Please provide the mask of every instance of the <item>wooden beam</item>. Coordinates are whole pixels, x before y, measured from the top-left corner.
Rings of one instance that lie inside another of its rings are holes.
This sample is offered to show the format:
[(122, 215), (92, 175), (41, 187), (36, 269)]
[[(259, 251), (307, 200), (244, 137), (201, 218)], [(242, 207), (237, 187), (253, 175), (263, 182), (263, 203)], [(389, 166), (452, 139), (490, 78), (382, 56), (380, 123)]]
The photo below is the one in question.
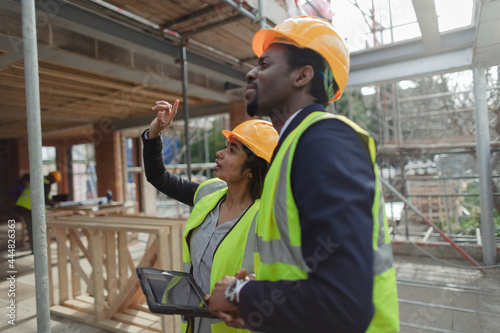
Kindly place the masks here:
[[(111, 317), (117, 310), (121, 308), (123, 304), (127, 299), (131, 295), (139, 288), (140, 288), (139, 283), (137, 276), (134, 272), (127, 281), (124, 287), (120, 289), (120, 292), (118, 296), (109, 306), (108, 311), (109, 315), (106, 317)], [(156, 255), (156, 251), (151, 250), (156, 248), (156, 241), (152, 243), (155, 245), (146, 249), (145, 253), (138, 266), (149, 266), (152, 262)]]
[[(119, 264), (118, 281), (118, 288), (122, 289), (127, 281), (129, 263), (131, 260), (130, 252), (128, 251), (127, 240), (127, 232), (121, 230), (118, 234), (118, 260)], [(131, 269), (132, 275), (133, 273), (134, 266), (132, 261)]]
[[(72, 293), (72, 297), (75, 298), (79, 295), (81, 294), (81, 279), (79, 271), (72, 264), (71, 269), (71, 277)], [(79, 258), (79, 247), (77, 243), (76, 241), (75, 243), (74, 237), (68, 237), (69, 239), (70, 245), (70, 249), (72, 256), (72, 257)], [(74, 233), (74, 229), (70, 229), (69, 231), (68, 229), (68, 236), (70, 235), (73, 230)], [(79, 264), (79, 259), (78, 261), (78, 266)]]
[(92, 261), (92, 276), (93, 284), (92, 293), (94, 297), (94, 317), (96, 321), (101, 321), (111, 316), (106, 316), (106, 304), (104, 296), (104, 290), (105, 286), (103, 272), (103, 260), (102, 256), (103, 252), (102, 243), (102, 234), (101, 230), (92, 228), (89, 232), (90, 239), (89, 244)]
[[(53, 235), (56, 239), (57, 243), (58, 273), (59, 295), (59, 304), (61, 304), (68, 299), (68, 280), (67, 263), (67, 259), (64, 253), (63, 249), (65, 246), (65, 236), (62, 241), (58, 236), (60, 229), (52, 228)], [(65, 228), (61, 232), (65, 234)]]
[(118, 285), (116, 275), (116, 248), (115, 244), (116, 242), (115, 235), (115, 231), (106, 231), (104, 235), (106, 246), (106, 262), (107, 284), (108, 295), (107, 300), (108, 304), (113, 302), (113, 301), (117, 296)]

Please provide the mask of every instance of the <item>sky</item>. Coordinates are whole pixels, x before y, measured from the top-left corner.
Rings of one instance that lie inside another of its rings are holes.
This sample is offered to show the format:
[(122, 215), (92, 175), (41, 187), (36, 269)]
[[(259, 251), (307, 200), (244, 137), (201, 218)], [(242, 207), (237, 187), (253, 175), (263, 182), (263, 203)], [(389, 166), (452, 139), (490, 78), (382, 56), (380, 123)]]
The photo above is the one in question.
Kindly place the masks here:
[[(346, 39), (350, 52), (354, 52), (380, 45), (416, 38), (421, 36), (411, 0), (308, 0), (318, 7), (325, 3), (330, 3), (330, 10), (333, 14), (332, 21), (339, 31)], [(443, 32), (471, 25), (473, 12), (473, 0), (435, 0), (436, 10), (440, 32)], [(376, 42), (370, 31), (373, 27), (371, 16), (371, 9), (375, 8), (375, 19), (383, 31), (376, 33)], [(306, 0), (301, 0), (302, 9), (307, 10), (308, 6)], [(391, 25), (394, 29), (388, 29)]]
[[(345, 37), (350, 52), (362, 51), (373, 47), (421, 37), (421, 34), (411, 0), (308, 0), (317, 8), (323, 8), (323, 16), (331, 15), (331, 19), (341, 35)], [(444, 32), (465, 27), (472, 24), (474, 8), (474, 0), (434, 0), (438, 18), (439, 32)], [(371, 32), (373, 27), (372, 14), (372, 7), (375, 13), (375, 19), (380, 28), (375, 37)], [(398, 82), (402, 89), (414, 87), (414, 82), (410, 80)], [(375, 87), (369, 86), (362, 89), (363, 95), (369, 95), (375, 93)], [(302, 8), (308, 15), (307, 0), (301, 0)], [(469, 73), (455, 73), (455, 75), (462, 76)], [(325, 3), (329, 3), (329, 8), (325, 10)], [(470, 83), (471, 77), (465, 80)], [(293, 0), (287, 0), (288, 4)]]

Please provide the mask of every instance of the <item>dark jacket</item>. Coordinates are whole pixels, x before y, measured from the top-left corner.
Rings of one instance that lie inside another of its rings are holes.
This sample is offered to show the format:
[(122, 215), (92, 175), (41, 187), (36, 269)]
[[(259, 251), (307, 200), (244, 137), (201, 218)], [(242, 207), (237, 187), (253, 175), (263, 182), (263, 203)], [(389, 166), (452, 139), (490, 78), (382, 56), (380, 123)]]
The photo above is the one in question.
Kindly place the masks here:
[[(250, 281), (240, 291), (240, 308), (242, 317), (248, 325), (257, 331), (274, 332), (365, 332), (374, 312), (372, 301), (373, 273), (372, 233), (373, 227), (372, 208), (375, 192), (375, 176), (368, 152), (352, 128), (339, 120), (324, 120), (313, 125), (305, 131), (299, 140), (294, 156), (291, 173), (291, 187), (298, 210), (300, 221), (303, 257), (312, 269), (307, 279), (294, 284), (286, 281)], [(303, 109), (292, 121), (281, 136), (273, 158), (288, 134), (312, 111), (325, 111), (321, 104), (313, 104)]]
[(143, 156), (146, 178), (153, 186), (161, 192), (189, 206), (193, 206), (193, 201), (194, 195), (200, 183), (190, 181), (173, 175), (166, 170), (162, 158), (162, 142), (160, 136), (152, 139), (146, 139), (145, 134), (149, 130), (145, 130), (142, 135), (143, 147), (144, 145)]

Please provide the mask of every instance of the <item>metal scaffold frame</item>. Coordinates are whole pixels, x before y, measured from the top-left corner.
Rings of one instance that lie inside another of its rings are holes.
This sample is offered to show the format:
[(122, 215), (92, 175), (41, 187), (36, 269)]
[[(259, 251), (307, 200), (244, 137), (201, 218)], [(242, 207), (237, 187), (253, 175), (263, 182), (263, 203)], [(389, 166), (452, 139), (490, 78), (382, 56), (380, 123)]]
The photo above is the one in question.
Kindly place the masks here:
[[(497, 87), (487, 88), (485, 76), (486, 71), (485, 67), (477, 66), (473, 68), (473, 90), (467, 93), (473, 94), (474, 107), (466, 112), (474, 112), (475, 138), (471, 142), (439, 143), (439, 139), (435, 137), (435, 143), (411, 143), (408, 139), (404, 140), (403, 127), (403, 121), (414, 119), (421, 122), (422, 117), (431, 116), (443, 116), (457, 112), (463, 112), (463, 110), (450, 109), (445, 112), (437, 111), (411, 116), (401, 114), (399, 90), (398, 83), (389, 83), (384, 90), (378, 84), (374, 98), (378, 124), (378, 135), (374, 133), (379, 142), (379, 160), (399, 159), (400, 163), (401, 175), (389, 180), (402, 182), (404, 192), (404, 186), (409, 180), (416, 181), (420, 178), (410, 179), (405, 174), (403, 159), (409, 156), (421, 156), (437, 154), (471, 154), (476, 157), (477, 177), (464, 177), (479, 180), (480, 215), (480, 242), (482, 246), (483, 261), (487, 265), (495, 265), (497, 261), (497, 254), (493, 211), (494, 213), (493, 196), (500, 196), (500, 193), (493, 193), (491, 181), (499, 178), (492, 174), (491, 160), (491, 150), (497, 151), (500, 147), (500, 142), (496, 141), (490, 142), (487, 96), (488, 91), (497, 91)], [(447, 203), (450, 197), (464, 197), (468, 194), (454, 195), (445, 191), (443, 185), (450, 179), (440, 171), (441, 176), (431, 177), (434, 182), (439, 181), (443, 183), (441, 193), (437, 194), (421, 195), (428, 197), (440, 197), (447, 216), (446, 220), (450, 219), (448, 212), (451, 208), (447, 207)], [(403, 100), (432, 99), (454, 94), (454, 91), (447, 94), (441, 93), (434, 96), (423, 96), (407, 97)], [(346, 113), (350, 117), (353, 111), (349, 109), (352, 102), (350, 98)], [(419, 195), (405, 194), (406, 198), (417, 197)], [(451, 223), (448, 222), (448, 234), (451, 235)], [(465, 179), (457, 176), (456, 180)]]

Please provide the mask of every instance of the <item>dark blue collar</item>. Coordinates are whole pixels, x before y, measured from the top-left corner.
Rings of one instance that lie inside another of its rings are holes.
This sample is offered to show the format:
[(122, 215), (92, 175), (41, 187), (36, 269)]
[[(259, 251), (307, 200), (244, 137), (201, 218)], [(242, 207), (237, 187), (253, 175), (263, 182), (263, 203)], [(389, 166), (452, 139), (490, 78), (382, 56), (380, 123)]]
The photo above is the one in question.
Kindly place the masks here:
[(326, 111), (323, 105), (318, 103), (314, 103), (307, 106), (300, 111), (298, 113), (280, 136), (279, 142), (278, 142), (277, 146), (274, 151), (271, 159), (271, 163), (274, 159), (276, 154), (284, 140), (307, 116), (313, 112), (318, 111)]

